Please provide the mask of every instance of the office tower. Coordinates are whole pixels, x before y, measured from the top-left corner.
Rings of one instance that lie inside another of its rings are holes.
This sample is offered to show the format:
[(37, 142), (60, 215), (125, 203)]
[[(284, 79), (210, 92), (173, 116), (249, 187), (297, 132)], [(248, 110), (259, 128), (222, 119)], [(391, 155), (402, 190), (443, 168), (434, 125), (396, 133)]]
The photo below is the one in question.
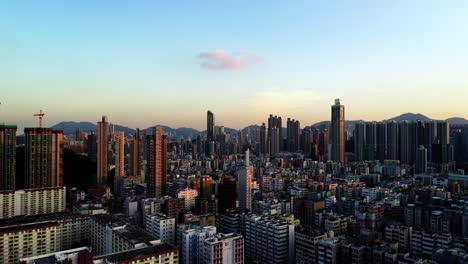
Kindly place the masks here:
[(202, 263), (209, 264), (244, 264), (244, 240), (242, 236), (234, 233), (226, 234), (221, 233), (204, 240), (204, 262)]
[(276, 154), (282, 150), (282, 121), (281, 117), (273, 116), (271, 113), (268, 119), (268, 137), (270, 154), (272, 155)]
[(221, 212), (228, 209), (232, 209), (236, 208), (237, 192), (236, 193), (237, 186), (237, 182), (232, 176), (228, 176), (223, 178), (221, 183), (218, 186), (218, 195), (219, 193), (218, 202), (218, 212)]
[(287, 151), (292, 152), (296, 152), (299, 148), (300, 128), (300, 122), (293, 119), (288, 118), (287, 121), (287, 136), (286, 140), (287, 144)]
[(345, 159), (345, 110), (344, 105), (341, 104), (339, 99), (335, 99), (335, 105), (332, 106), (331, 123), (331, 156), (333, 161), (344, 163)]
[(364, 153), (366, 141), (366, 123), (362, 122), (358, 122), (355, 126), (353, 134), (354, 143), (354, 147), (355, 157), (357, 161), (363, 161), (364, 159)]
[(195, 264), (204, 263), (204, 240), (213, 236), (217, 233), (216, 227), (212, 226), (208, 226), (206, 227), (200, 227), (196, 229), (190, 229), (185, 231), (182, 236), (182, 244), (181, 249), (182, 259), (181, 264)]
[(249, 157), (249, 149), (247, 149), (245, 153), (245, 164), (243, 168), (239, 172), (238, 177), (239, 185), (238, 190), (239, 206), (240, 208), (252, 210), (252, 186), (253, 168), (250, 164)]
[(264, 155), (269, 154), (268, 135), (268, 131), (265, 123), (262, 123), (261, 127), (260, 128), (260, 153)]
[(0, 191), (9, 191), (15, 189), (16, 167), (16, 133), (17, 127), (12, 125), (0, 125)]
[(130, 145), (129, 149), (130, 155), (130, 175), (133, 176), (140, 176), (142, 173), (142, 150), (139, 129), (137, 128), (135, 135), (133, 140), (130, 141)]
[(109, 124), (107, 116), (102, 116), (102, 120), (99, 122), (97, 124), (98, 131), (97, 136), (97, 179), (96, 183), (99, 185), (107, 185), (108, 167), (108, 154), (109, 132)]
[(117, 132), (116, 136), (115, 145), (115, 176), (125, 176), (125, 155), (124, 151), (125, 145), (125, 135), (123, 131), (119, 131), (121, 132)]
[(386, 139), (387, 137), (386, 144), (386, 159), (389, 160), (399, 160), (400, 158), (400, 138), (401, 136), (399, 130), (399, 125), (396, 121), (392, 121), (386, 124)]
[(175, 222), (175, 218), (169, 217), (163, 214), (157, 214), (155, 215), (147, 215), (145, 218), (145, 227), (146, 231), (154, 237), (161, 241), (162, 243), (166, 243), (170, 245), (175, 246), (175, 228), (176, 224)]
[(427, 150), (422, 144), (418, 149), (416, 155), (415, 173), (425, 173), (427, 170)]
[(97, 156), (97, 138), (95, 132), (93, 131), (88, 136), (86, 144), (87, 144), (87, 153), (88, 157), (92, 162), (96, 162)]
[(146, 136), (147, 162), (146, 174), (147, 192), (147, 197), (151, 197), (160, 198), (165, 193), (167, 173), (167, 136), (163, 135), (163, 131), (161, 127), (156, 127), (154, 130), (154, 134)]
[(63, 186), (63, 131), (53, 130), (49, 128), (24, 128), (26, 140), (25, 149), (25, 188), (30, 189)]
[(207, 111), (207, 140), (208, 142), (213, 141), (215, 141), (215, 115), (211, 111)]
[(287, 263), (291, 264), (295, 263), (295, 230), (294, 225), (285, 221), (275, 219), (265, 216), (250, 215), (245, 218), (245, 257), (251, 261), (256, 261), (260, 263), (282, 264)]

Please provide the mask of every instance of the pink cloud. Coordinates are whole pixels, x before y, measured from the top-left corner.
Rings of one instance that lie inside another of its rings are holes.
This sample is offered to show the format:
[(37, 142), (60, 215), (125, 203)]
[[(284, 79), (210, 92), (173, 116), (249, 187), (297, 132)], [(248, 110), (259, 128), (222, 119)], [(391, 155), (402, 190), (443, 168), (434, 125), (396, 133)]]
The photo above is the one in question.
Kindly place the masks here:
[(211, 52), (202, 52), (198, 54), (197, 58), (201, 60), (200, 67), (211, 70), (239, 70), (253, 64), (260, 63), (262, 60), (262, 58), (253, 52), (247, 51), (231, 54), (233, 55), (228, 54), (222, 50), (218, 50)]

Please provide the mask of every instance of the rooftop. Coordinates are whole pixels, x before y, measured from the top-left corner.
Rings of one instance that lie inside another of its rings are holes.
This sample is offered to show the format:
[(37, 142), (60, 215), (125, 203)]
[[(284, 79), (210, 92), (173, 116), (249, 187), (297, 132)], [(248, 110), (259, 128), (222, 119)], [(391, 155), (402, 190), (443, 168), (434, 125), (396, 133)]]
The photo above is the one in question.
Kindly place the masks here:
[[(177, 251), (175, 248), (167, 244), (160, 244), (147, 247), (134, 249), (106, 255), (95, 258), (95, 263), (108, 263), (104, 261), (108, 261), (114, 263), (121, 261), (132, 260), (139, 260), (154, 256), (157, 256), (173, 252), (176, 253)], [(96, 262), (97, 259), (100, 262)]]

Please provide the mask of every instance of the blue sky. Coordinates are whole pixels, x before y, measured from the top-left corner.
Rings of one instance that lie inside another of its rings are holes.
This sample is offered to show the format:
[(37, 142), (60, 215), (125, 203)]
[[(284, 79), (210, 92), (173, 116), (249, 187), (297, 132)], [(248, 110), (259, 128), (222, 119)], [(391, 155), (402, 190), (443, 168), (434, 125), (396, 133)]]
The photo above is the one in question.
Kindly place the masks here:
[(0, 1), (0, 121), (29, 127), (38, 123), (31, 115), (42, 108), (46, 113), (45, 126), (64, 120), (97, 122), (104, 113), (114, 122), (134, 127), (145, 127), (156, 124), (164, 124), (175, 127), (187, 126), (203, 129), (205, 124), (206, 110), (211, 109), (216, 115), (217, 123), (234, 128), (265, 122), (269, 113), (299, 119), (304, 126), (330, 117), (330, 106), (335, 98), (341, 98), (346, 107), (346, 119), (382, 120), (405, 112), (420, 112), (436, 119), (457, 116), (468, 118), (468, 111), (465, 105), (468, 94), (468, 1), (462, 1), (228, 1), (64, 1)]

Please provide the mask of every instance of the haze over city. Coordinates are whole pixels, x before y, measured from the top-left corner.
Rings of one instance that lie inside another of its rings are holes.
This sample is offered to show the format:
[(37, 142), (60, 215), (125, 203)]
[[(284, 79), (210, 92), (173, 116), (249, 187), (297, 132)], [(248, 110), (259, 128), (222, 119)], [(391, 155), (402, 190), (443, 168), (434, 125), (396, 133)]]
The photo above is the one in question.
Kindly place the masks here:
[(468, 93), (468, 79), (464, 71), (468, 66), (467, 1), (355, 1), (351, 2), (281, 1), (256, 2), (248, 1), (223, 2), (199, 1), (141, 1), (134, 3), (119, 1), (81, 1), (71, 4), (58, 1), (3, 1), (0, 5), (0, 82), (1, 92), (0, 121), (8, 123), (16, 123), (21, 127), (34, 126), (37, 121), (31, 114), (43, 109), (46, 113), (44, 124), (50, 126), (62, 121), (97, 121), (102, 114), (107, 114), (113, 122), (131, 127), (148, 127), (159, 123), (173, 127), (190, 127), (203, 130), (206, 108), (217, 113), (218, 123), (235, 128), (264, 122), (270, 113), (299, 119), (304, 125), (330, 119), (329, 108), (334, 98), (340, 98), (347, 106), (347, 119), (382, 120), (407, 112), (421, 113), (438, 120), (456, 116), (467, 117), (465, 103)]

